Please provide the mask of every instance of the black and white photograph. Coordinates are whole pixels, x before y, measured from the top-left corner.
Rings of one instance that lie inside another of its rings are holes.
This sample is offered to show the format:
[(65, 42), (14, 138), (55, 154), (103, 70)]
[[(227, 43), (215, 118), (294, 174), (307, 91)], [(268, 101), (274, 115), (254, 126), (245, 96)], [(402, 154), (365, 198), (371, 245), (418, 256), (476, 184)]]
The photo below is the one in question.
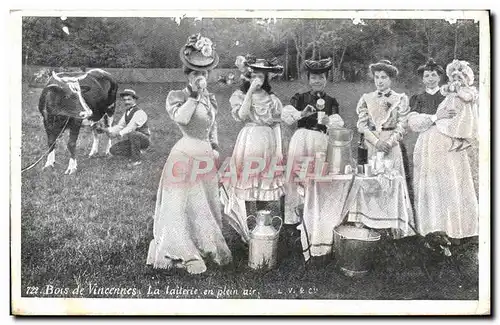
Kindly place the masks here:
[(411, 11), (259, 10), (237, 11), (20, 11), (10, 11), (13, 42), (10, 121), (11, 201), (11, 314), (21, 315), (490, 315), (490, 13), (486, 10)]

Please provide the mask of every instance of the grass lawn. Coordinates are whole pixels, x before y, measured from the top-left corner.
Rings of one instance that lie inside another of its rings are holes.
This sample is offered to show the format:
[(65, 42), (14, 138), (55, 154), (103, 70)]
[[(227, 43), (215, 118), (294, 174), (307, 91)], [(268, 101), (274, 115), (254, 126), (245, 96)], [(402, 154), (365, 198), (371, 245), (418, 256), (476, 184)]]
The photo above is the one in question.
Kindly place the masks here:
[[(412, 237), (397, 244), (383, 243), (377, 255), (373, 272), (362, 278), (352, 279), (337, 273), (334, 259), (322, 267), (305, 267), (296, 256), (281, 256), (280, 268), (266, 272), (250, 272), (246, 266), (245, 254), (234, 232), (226, 227), (225, 232), (235, 260), (233, 266), (224, 268), (211, 266), (204, 275), (190, 276), (183, 272), (171, 272), (150, 269), (145, 264), (149, 242), (152, 238), (151, 226), (157, 188), (162, 169), (170, 150), (182, 134), (165, 112), (165, 101), (168, 91), (181, 88), (182, 84), (121, 84), (119, 89), (134, 88), (140, 96), (139, 104), (149, 115), (153, 145), (145, 152), (144, 163), (136, 169), (127, 169), (127, 161), (115, 158), (88, 158), (93, 136), (87, 128), (82, 128), (78, 144), (78, 173), (70, 176), (63, 175), (69, 159), (69, 154), (66, 149), (67, 133), (60, 139), (56, 148), (56, 169), (42, 170), (45, 160), (33, 169), (22, 175), (22, 296), (33, 294), (38, 296), (73, 297), (72, 290), (80, 285), (84, 297), (171, 298), (276, 298), (319, 299), (478, 299), (477, 245), (470, 243), (454, 249), (454, 257), (462, 267), (461, 273), (450, 265), (436, 264), (435, 280), (425, 278), (415, 257), (418, 253)], [(41, 89), (24, 86), (22, 109), (22, 167), (27, 166), (46, 151), (46, 136), (37, 106)], [(237, 86), (211, 85), (219, 104), (219, 138), (222, 149), (221, 159), (231, 155), (236, 136), (244, 124), (233, 121), (227, 99)], [(354, 128), (356, 123), (355, 106), (361, 94), (371, 90), (372, 84), (342, 84), (328, 86), (327, 92), (337, 98), (347, 127)], [(297, 82), (279, 82), (273, 84), (273, 90), (284, 103), (303, 86)], [(406, 139), (408, 150), (412, 154), (416, 135), (410, 133)], [(103, 292), (97, 288), (113, 288), (132, 289), (127, 292)], [(284, 127), (284, 144), (285, 150), (293, 131)], [(115, 122), (122, 114), (124, 109), (120, 103)], [(413, 89), (406, 94), (414, 94), (419, 89)], [(36, 295), (32, 287), (39, 287)]]

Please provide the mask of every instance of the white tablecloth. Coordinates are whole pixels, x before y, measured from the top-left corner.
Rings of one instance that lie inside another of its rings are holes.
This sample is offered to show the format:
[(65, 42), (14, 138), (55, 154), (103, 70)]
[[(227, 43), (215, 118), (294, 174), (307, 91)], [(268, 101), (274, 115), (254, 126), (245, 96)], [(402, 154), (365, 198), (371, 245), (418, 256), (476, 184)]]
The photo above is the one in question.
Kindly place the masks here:
[(370, 228), (382, 229), (392, 228), (390, 229), (398, 230), (397, 234), (402, 237), (416, 234), (410, 226), (414, 226), (414, 218), (405, 178), (401, 176), (397, 176), (393, 178), (389, 178), (382, 176), (376, 177), (356, 177), (347, 199), (342, 215), (344, 215), (349, 212), (348, 220), (362, 223)]
[(414, 220), (405, 180), (402, 176), (397, 176), (392, 179), (383, 176), (367, 177), (348, 175), (333, 175), (321, 180), (311, 178), (306, 182), (305, 191), (303, 221), (299, 226), (304, 254), (306, 260), (313, 256), (321, 256), (331, 253), (333, 245), (333, 229), (344, 221), (345, 217), (349, 212), (349, 221), (359, 222), (371, 228), (390, 228), (398, 230), (398, 236), (406, 236), (415, 234), (408, 224), (414, 225)]

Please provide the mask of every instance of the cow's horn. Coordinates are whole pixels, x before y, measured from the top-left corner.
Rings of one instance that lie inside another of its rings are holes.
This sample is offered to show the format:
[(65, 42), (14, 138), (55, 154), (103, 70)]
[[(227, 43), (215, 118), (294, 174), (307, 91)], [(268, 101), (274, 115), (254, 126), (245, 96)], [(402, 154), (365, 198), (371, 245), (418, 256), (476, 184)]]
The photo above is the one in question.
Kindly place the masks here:
[(64, 82), (61, 78), (57, 76), (57, 75), (53, 70), (52, 72), (52, 76), (56, 81), (60, 82)]
[(86, 78), (87, 74), (87, 73), (84, 74), (75, 78), (77, 81), (81, 80), (85, 78)]

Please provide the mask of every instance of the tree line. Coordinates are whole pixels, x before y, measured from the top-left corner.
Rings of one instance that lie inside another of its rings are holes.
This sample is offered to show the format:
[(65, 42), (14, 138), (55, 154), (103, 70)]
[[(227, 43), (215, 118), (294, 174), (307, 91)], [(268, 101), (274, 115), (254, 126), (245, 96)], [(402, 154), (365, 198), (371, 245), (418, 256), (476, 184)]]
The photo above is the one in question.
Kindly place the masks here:
[(234, 61), (237, 55), (251, 54), (264, 58), (276, 58), (285, 68), (284, 78), (300, 78), (303, 60), (333, 57), (331, 79), (356, 81), (366, 78), (368, 65), (383, 58), (391, 60), (400, 70), (402, 78), (414, 77), (415, 69), (430, 57), (444, 65), (455, 58), (469, 61), (477, 75), (479, 60), (479, 23), (472, 20), (415, 19), (319, 19), (193, 18), (145, 17), (123, 18), (97, 17), (23, 17), (22, 42), (23, 64), (59, 67), (167, 68), (179, 68), (181, 64), (178, 57), (180, 48), (191, 34), (200, 32), (213, 40), (220, 57), (220, 68), (234, 68)]

